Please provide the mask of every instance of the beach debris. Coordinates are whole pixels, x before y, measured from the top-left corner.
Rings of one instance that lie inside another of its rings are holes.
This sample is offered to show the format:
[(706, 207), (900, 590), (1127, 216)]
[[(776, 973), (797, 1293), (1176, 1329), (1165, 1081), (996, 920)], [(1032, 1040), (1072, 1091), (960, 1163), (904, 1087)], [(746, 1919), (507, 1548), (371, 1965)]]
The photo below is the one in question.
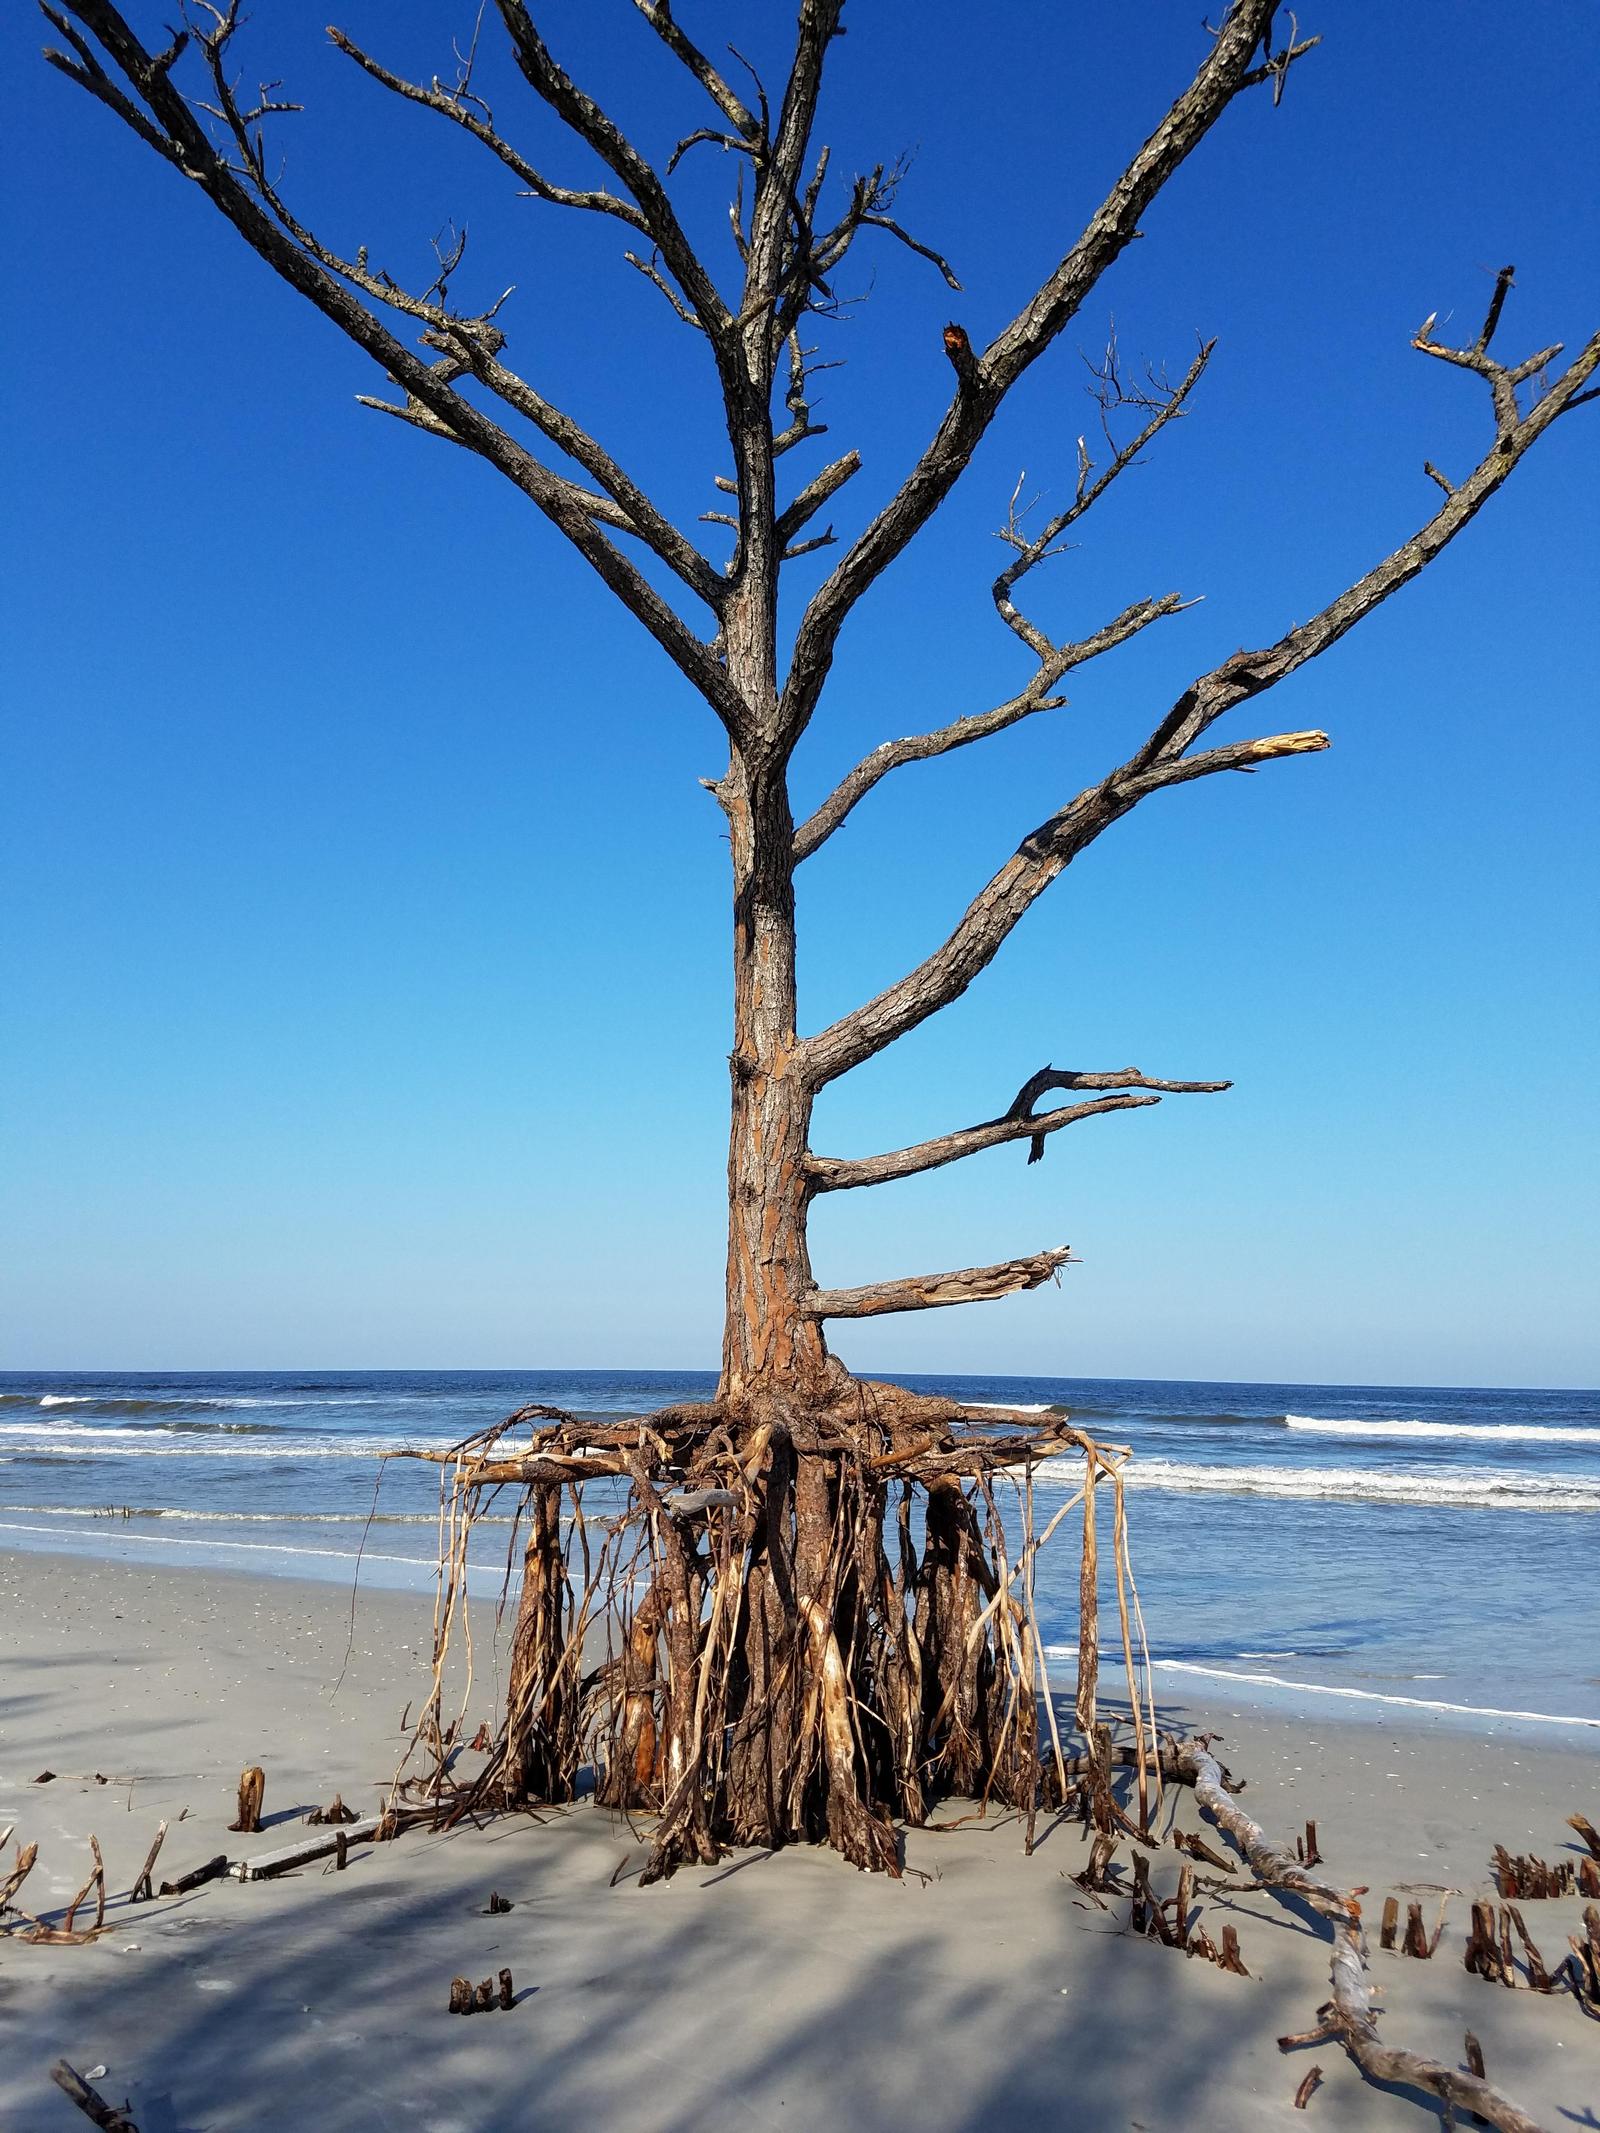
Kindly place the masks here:
[(1592, 1858), (1600, 1862), (1600, 1832), (1589, 1819), (1580, 1814), (1575, 1814), (1567, 1818), (1567, 1823), (1584, 1841)]
[(1537, 1900), (1560, 1897), (1572, 1892), (1577, 1878), (1575, 1863), (1568, 1861), (1551, 1863), (1530, 1855), (1510, 1855), (1503, 1846), (1496, 1845), (1493, 1852), (1497, 1884), (1501, 1897), (1514, 1900)]
[(449, 1993), (448, 2012), (466, 2014), (494, 2009), (509, 2010), (515, 2005), (515, 1993), (512, 1973), (509, 1968), (501, 1968), (496, 1978), (484, 1978), (475, 1988), (469, 1979), (458, 1976), (452, 1979)]
[(1586, 1897), (1600, 1897), (1600, 1861), (1587, 1857), (1580, 1860), (1577, 1869), (1577, 1884), (1579, 1892)]
[(1112, 1858), (1120, 1842), (1119, 1837), (1101, 1831), (1092, 1839), (1088, 1862), (1080, 1873), (1071, 1877), (1077, 1886), (1089, 1893), (1114, 1891), (1116, 1883), (1109, 1878)]
[[(105, 1930), (105, 1868), (97, 1838), (92, 1832), (88, 1839), (93, 1863), (88, 1877), (70, 1903), (60, 1925), (52, 1925), (26, 1912), (19, 1914), (29, 1920), (28, 1928), (16, 1936), (29, 1944), (68, 1945), (83, 1945), (95, 1939)], [(96, 1906), (94, 1924), (79, 1929), (76, 1924), (77, 1913), (92, 1892), (95, 1896)]]
[(1584, 1937), (1569, 1936), (1569, 1946), (1572, 1952), (1568, 1965), (1574, 1992), (1583, 2011), (1600, 2021), (1600, 1909), (1591, 1904), (1586, 1906), (1583, 1915)]
[(1296, 2089), (1293, 2101), (1293, 2107), (1298, 2110), (1306, 2109), (1314, 2092), (1321, 2082), (1323, 2077), (1321, 2065), (1312, 2065)]
[(1386, 1951), (1394, 1951), (1396, 1944), (1398, 1913), (1398, 1898), (1391, 1894), (1384, 1902), (1380, 1930), (1380, 1947)]
[(229, 1863), (226, 1853), (217, 1855), (200, 1866), (177, 1878), (162, 1882), (158, 1893), (163, 1897), (186, 1893), (227, 1873)]
[(32, 1782), (36, 1785), (43, 1785), (54, 1781), (57, 1775), (54, 1771), (47, 1768), (40, 1773)]
[(264, 1799), (265, 1775), (263, 1768), (258, 1765), (245, 1767), (238, 1780), (237, 1813), (236, 1820), (228, 1826), (231, 1833), (256, 1834), (261, 1830), (260, 1816)]
[[(1431, 1959), (1439, 1947), (1452, 1891), (1446, 1890), (1443, 1895), (1431, 1934), (1424, 1924), (1421, 1902), (1413, 1900), (1408, 1902), (1406, 1923), (1400, 1951), (1404, 1956), (1425, 1960)], [(1385, 1900), (1380, 1931), (1380, 1947), (1393, 1952), (1396, 1943), (1398, 1899), (1391, 1895)]]
[(329, 1807), (315, 1809), (304, 1818), (307, 1825), (354, 1824), (359, 1818), (358, 1813), (344, 1804), (341, 1794), (336, 1793)]
[(31, 1843), (26, 1846), (17, 1846), (14, 1864), (0, 1885), (0, 1913), (4, 1912), (36, 1863), (38, 1848), (37, 1843)]
[(470, 1751), (477, 1752), (487, 1752), (493, 1747), (493, 1738), (488, 1724), (485, 1720), (480, 1725), (471, 1742), (467, 1744)]
[[(129, 2106), (126, 2100), (120, 2109), (112, 2105), (91, 2086), (89, 2080), (77, 2072), (63, 2058), (51, 2068), (51, 2079), (84, 2114), (104, 2133), (139, 2133), (137, 2128), (127, 2114)], [(103, 2077), (105, 2068), (95, 2070)]]
[(492, 1891), (485, 1909), (486, 1916), (507, 1913), (513, 1908), (513, 1901), (503, 1896), (497, 1891)]
[(1323, 1856), (1318, 1845), (1316, 1820), (1308, 1819), (1305, 1824), (1304, 1837), (1296, 1840), (1296, 1853), (1300, 1863), (1308, 1867), (1322, 1863)]
[(1171, 1834), (1174, 1848), (1191, 1856), (1202, 1860), (1225, 1872), (1231, 1871), (1233, 1863), (1213, 1848), (1197, 1833), (1187, 1833), (1174, 1829)]
[(348, 1863), (349, 1837), (345, 1828), (339, 1827), (335, 1833), (335, 1871), (344, 1871)]
[[(1285, 1845), (1273, 1839), (1239, 1807), (1223, 1786), (1221, 1769), (1209, 1749), (1192, 1740), (1179, 1744), (1179, 1763), (1201, 1807), (1232, 1839), (1264, 1885), (1306, 1903), (1331, 1924), (1333, 1940), (1330, 1969), (1332, 1999), (1319, 2011), (1318, 2022), (1332, 2029), (1364, 2076), (1375, 2083), (1425, 2089), (1451, 2109), (1474, 2111), (1501, 2133), (1540, 2133), (1535, 2121), (1478, 2074), (1463, 2074), (1411, 2050), (1384, 2043), (1377, 2030), (1359, 1890), (1340, 1890), (1314, 1877)], [(1600, 1912), (1596, 1913), (1596, 1955), (1600, 1960)], [(1279, 2040), (1286, 2050), (1307, 2039)]]
[(1503, 1910), (1497, 1927), (1495, 1906), (1490, 1901), (1476, 1900), (1471, 1906), (1471, 1925), (1463, 1964), (1468, 1972), (1513, 1988), (1516, 1981), (1512, 1958), (1509, 1919)]
[(131, 1905), (153, 1899), (152, 1871), (163, 1844), (169, 1823), (164, 1819), (159, 1822), (155, 1836), (139, 1874), (134, 1883), (127, 1900)]
[(241, 1859), (224, 1866), (233, 1878), (242, 1881), (267, 1879), (318, 1859), (337, 1854), (351, 1844), (377, 1838), (384, 1817), (374, 1814), (315, 1836), (300, 1839), (289, 1845), (250, 1859)]
[(1557, 1988), (1543, 1961), (1541, 1953), (1529, 1934), (1519, 1910), (1514, 1906), (1509, 1906), (1509, 1917), (1523, 1946), (1529, 1985), (1535, 1992), (1550, 1993)]

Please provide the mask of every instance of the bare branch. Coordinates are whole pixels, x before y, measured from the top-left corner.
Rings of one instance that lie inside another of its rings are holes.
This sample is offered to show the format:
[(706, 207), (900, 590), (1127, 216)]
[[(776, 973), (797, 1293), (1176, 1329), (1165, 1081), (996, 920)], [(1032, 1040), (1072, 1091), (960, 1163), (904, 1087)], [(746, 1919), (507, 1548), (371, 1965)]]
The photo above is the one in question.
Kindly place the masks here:
[[(468, 368), (487, 376), (499, 371), (491, 353), (501, 337), (483, 321), (459, 320), (380, 282), (361, 262), (338, 261), (297, 225), (280, 202), (264, 204), (212, 144), (194, 113), (109, 0), (76, 0), (71, 12), (109, 57), (152, 116), (133, 129), (198, 185), (261, 257), (370, 356), (449, 433), (514, 482), (575, 545), (630, 611), (649, 629), (730, 730), (740, 727), (745, 711), (741, 699), (707, 644), (695, 636), (628, 559), (600, 532), (591, 513), (592, 497), (537, 460), (479, 409), (451, 389), (451, 380)], [(454, 351), (440, 365), (426, 363), (405, 347), (339, 277), (357, 281), (365, 293), (429, 324)], [(248, 148), (255, 191), (271, 193), (257, 146)], [(517, 388), (531, 413), (538, 397), (507, 373), (500, 374), (495, 389)], [(220, 18), (224, 42), (238, 17), (236, 8)], [(231, 90), (223, 75), (224, 112), (231, 108)], [(230, 127), (238, 141), (237, 109), (233, 106)], [(637, 521), (628, 529), (650, 537)], [(717, 582), (702, 558), (708, 584)], [(220, 71), (213, 53), (213, 81)]]
[(653, 260), (647, 262), (630, 250), (624, 253), (624, 259), (656, 287), (682, 322), (698, 332), (705, 330), (700, 320), (676, 292)]
[(1070, 1247), (1063, 1247), (1007, 1262), (938, 1274), (912, 1277), (842, 1290), (813, 1290), (804, 1305), (806, 1315), (815, 1318), (862, 1317), (950, 1306), (1000, 1298), (1040, 1286), (1071, 1260)]
[(1244, 86), (1254, 54), (1271, 25), (1277, 0), (1238, 0), (1193, 80), (1129, 164), (1062, 264), (963, 376), (936, 434), (899, 490), (844, 556), (811, 600), (796, 636), (783, 703), (784, 726), (793, 734), (803, 730), (815, 707), (845, 618), (870, 584), (893, 562), (931, 517), (960, 476), (1009, 390), (1053, 341), (1137, 231), (1139, 217)]
[(757, 146), (765, 144), (765, 129), (713, 65), (674, 20), (670, 0), (635, 0), (636, 6), (661, 39), (701, 85), (726, 120), (745, 141)]
[(510, 35), (518, 67), (530, 86), (618, 177), (636, 203), (645, 228), (712, 343), (727, 396), (738, 388), (730, 336), (731, 316), (680, 225), (660, 176), (597, 103), (560, 68), (544, 43), (523, 0), (495, 0)]
[(1220, 1093), (1232, 1086), (1227, 1082), (1190, 1082), (1151, 1080), (1132, 1068), (1113, 1073), (1089, 1074), (1055, 1070), (1047, 1066), (1025, 1083), (1004, 1115), (891, 1153), (854, 1159), (809, 1156), (806, 1168), (817, 1193), (890, 1182), (927, 1171), (1005, 1143), (1025, 1139), (1030, 1142), (1029, 1164), (1042, 1159), (1045, 1136), (1082, 1119), (1160, 1103), (1160, 1093), (1108, 1095), (1036, 1116), (1034, 1107), (1044, 1094), (1055, 1089), (1066, 1091), (1119, 1089), (1171, 1093)]
[(861, 463), (859, 453), (853, 450), (823, 470), (806, 485), (778, 517), (775, 529), (775, 539), (780, 548), (785, 547), (822, 506), (832, 498), (859, 470)]
[(601, 189), (577, 189), (560, 186), (547, 179), (496, 131), (491, 118), (470, 107), (463, 89), (452, 94), (437, 83), (425, 87), (402, 78), (370, 56), (341, 28), (328, 26), (329, 41), (374, 80), (398, 96), (441, 114), (480, 142), (523, 182), (529, 193), (542, 202), (609, 215), (644, 233), (648, 227), (641, 211), (630, 202)]
[(1096, 480), (1085, 440), (1079, 439), (1079, 471), (1073, 503), (1050, 519), (1038, 536), (1024, 540), (1015, 508), (1022, 481), (1014, 493), (1008, 526), (1003, 535), (1018, 551), (1017, 558), (995, 579), (991, 594), (1001, 618), (1042, 660), (1049, 660), (1055, 649), (1048, 636), (1018, 611), (1010, 595), (1020, 579), (1054, 552), (1053, 545), (1064, 531), (1086, 513), (1167, 424), (1181, 416), (1187, 399), (1205, 370), (1216, 344), (1214, 339), (1203, 342), (1183, 379), (1175, 388), (1159, 385), (1135, 398), (1124, 389), (1118, 372), (1114, 339), (1108, 347), (1104, 368), (1096, 373), (1103, 424), (1109, 439), (1109, 414), (1116, 407), (1133, 403), (1152, 411), (1147, 422), (1127, 445), (1113, 448), (1111, 460)]
[(930, 759), (985, 738), (1042, 711), (1061, 708), (1068, 699), (1048, 693), (1067, 671), (1124, 643), (1155, 620), (1181, 611), (1185, 604), (1176, 594), (1135, 604), (1093, 636), (1075, 644), (1054, 648), (1049, 659), (1021, 693), (991, 710), (961, 718), (936, 731), (883, 743), (853, 768), (796, 832), (794, 849), (797, 862), (810, 856), (841, 824), (872, 788), (890, 771), (908, 763)]

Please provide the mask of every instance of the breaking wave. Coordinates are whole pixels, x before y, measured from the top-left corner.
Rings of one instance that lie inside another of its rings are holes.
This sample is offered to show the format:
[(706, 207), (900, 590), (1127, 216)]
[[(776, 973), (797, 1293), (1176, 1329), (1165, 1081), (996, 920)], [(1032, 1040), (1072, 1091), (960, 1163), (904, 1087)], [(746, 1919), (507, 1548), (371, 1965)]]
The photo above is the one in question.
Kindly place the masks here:
[(1359, 1438), (1395, 1438), (1437, 1440), (1465, 1443), (1496, 1441), (1565, 1444), (1600, 1444), (1600, 1427), (1573, 1425), (1498, 1424), (1475, 1425), (1400, 1419), (1327, 1419), (1289, 1414), (1284, 1417), (1284, 1425), (1291, 1430)]
[[(1191, 1493), (1423, 1505), (1445, 1507), (1564, 1512), (1600, 1512), (1600, 1473), (1555, 1477), (1497, 1468), (1413, 1472), (1269, 1465), (1204, 1465), (1156, 1458), (1133, 1460), (1125, 1471), (1129, 1487)], [(1077, 1461), (1045, 1460), (1036, 1471), (1040, 1480), (1076, 1487), (1082, 1475)]]

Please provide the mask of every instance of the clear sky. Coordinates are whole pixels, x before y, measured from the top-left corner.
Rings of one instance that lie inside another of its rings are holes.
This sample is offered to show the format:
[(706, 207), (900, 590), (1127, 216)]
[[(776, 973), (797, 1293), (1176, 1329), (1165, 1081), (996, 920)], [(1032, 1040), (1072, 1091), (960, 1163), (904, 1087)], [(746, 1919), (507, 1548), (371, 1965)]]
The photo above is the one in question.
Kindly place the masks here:
[[(354, 407), (379, 381), (177, 177), (36, 56), (45, 26), (13, 8), (5, 23), (12, 265), (7, 546), (6, 1143), (10, 1238), (0, 1362), (11, 1367), (712, 1366), (719, 1348), (729, 921), (722, 817), (695, 780), (723, 767), (712, 716), (534, 511), (482, 465)], [(1058, 1291), (840, 1331), (847, 1361), (881, 1368), (1438, 1383), (1594, 1384), (1600, 1377), (1595, 1281), (1596, 406), (1563, 420), (1426, 578), (1224, 735), (1322, 725), (1332, 752), (1160, 796), (1096, 845), (1046, 897), (966, 999), (825, 1098), (817, 1145), (863, 1153), (995, 1114), (1041, 1063), (1235, 1079), (1234, 1092), (1068, 1129), (1032, 1169), (1016, 1146), (910, 1182), (824, 1201), (812, 1229), (818, 1276), (831, 1286), (1072, 1244), (1084, 1259)], [(1144, 234), (1007, 409), (943, 518), (858, 611), (795, 776), (802, 811), (870, 745), (1000, 700), (1027, 670), (987, 597), (1016, 472), (1055, 501), (1069, 491), (1084, 369), (1114, 313), (1124, 353), (1185, 365), (1197, 330), (1220, 340), (1191, 412), (1088, 521), (1037, 602), (1062, 633), (1169, 589), (1205, 600), (1076, 680), (1071, 708), (885, 784), (802, 875), (804, 1027), (829, 1021), (926, 953), (1027, 827), (1126, 751), (1196, 671), (1313, 610), (1431, 514), (1423, 457), (1463, 473), (1488, 439), (1486, 394), (1407, 345), (1425, 315), (1470, 339), (1502, 262), (1519, 270), (1501, 337), (1516, 355), (1600, 325), (1596, 10), (1584, 0), (1505, 11), (1482, 0), (1327, 5), (1300, 14), (1324, 38), (1275, 113), (1262, 92), (1235, 107), (1146, 218)], [(847, 320), (826, 328), (828, 451), (858, 443), (867, 465), (833, 514), (842, 535), (893, 488), (947, 400), (946, 317), (984, 343), (1054, 263), (1204, 48), (1194, 0), (1127, 9), (851, 2), (823, 116), (840, 172), (914, 149), (902, 215), (961, 275), (960, 298), (908, 253), (859, 248)], [(396, 105), (322, 44), (319, 9), (260, 5), (244, 64), (309, 106), (282, 130), (288, 189), (331, 240), (415, 278), (447, 216), (470, 224), (465, 301), (512, 284), (509, 359), (577, 413), (691, 527), (721, 466), (707, 361), (595, 219), (540, 207), (437, 119)], [(554, 0), (536, 11), (558, 53), (660, 157), (702, 114), (627, 0)], [(444, 72), (471, 0), (355, 0), (335, 19), (400, 69)], [(687, 27), (775, 62), (788, 8), (680, 0)], [(495, 61), (496, 116), (562, 176), (586, 167)], [(695, 226), (716, 254), (728, 165), (706, 150), (684, 170)]]

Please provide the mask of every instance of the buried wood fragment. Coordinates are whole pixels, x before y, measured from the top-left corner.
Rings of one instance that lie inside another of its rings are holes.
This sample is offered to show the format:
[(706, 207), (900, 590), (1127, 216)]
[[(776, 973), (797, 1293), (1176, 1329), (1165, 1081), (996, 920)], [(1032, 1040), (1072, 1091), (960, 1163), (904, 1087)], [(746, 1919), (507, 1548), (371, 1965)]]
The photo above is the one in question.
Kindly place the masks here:
[(457, 2014), (470, 2014), (473, 2010), (473, 1988), (469, 1980), (463, 1977), (457, 1976), (450, 1981), (448, 2011)]
[(352, 1844), (377, 1838), (383, 1818), (375, 1814), (312, 1837), (307, 1837), (268, 1853), (235, 1862), (227, 1869), (236, 1880), (249, 1881), (271, 1878), (306, 1863), (335, 1854)]
[(1584, 1841), (1592, 1858), (1600, 1862), (1600, 1832), (1590, 1820), (1581, 1814), (1575, 1814), (1567, 1818), (1567, 1823)]
[(226, 1854), (217, 1855), (200, 1866), (177, 1878), (162, 1882), (159, 1893), (162, 1897), (186, 1893), (226, 1873), (229, 1862)]
[(1247, 1977), (1251, 1975), (1243, 1961), (1235, 1927), (1226, 1924), (1222, 1929), (1222, 1943), (1220, 1953), (1216, 1959), (1219, 1968), (1237, 1975)]
[(1569, 1936), (1570, 1957), (1567, 1962), (1574, 1992), (1583, 2011), (1600, 2020), (1600, 1909), (1588, 1904), (1583, 1912), (1584, 1936)]
[(138, 2129), (127, 2115), (126, 2103), (120, 2110), (113, 2106), (63, 2059), (57, 2061), (51, 2069), (51, 2079), (76, 2106), (104, 2133), (138, 2133)]
[(1390, 1894), (1384, 1902), (1380, 1931), (1380, 1947), (1387, 1951), (1394, 1951), (1396, 1944), (1398, 1913), (1398, 1898)]
[(1208, 1844), (1201, 1835), (1174, 1830), (1171, 1835), (1174, 1847), (1192, 1857), (1200, 1859), (1225, 1872), (1231, 1871), (1233, 1863)]
[(1496, 1845), (1493, 1851), (1496, 1881), (1501, 1897), (1512, 1900), (1540, 1900), (1560, 1897), (1571, 1892), (1576, 1882), (1576, 1867), (1570, 1860), (1552, 1863), (1531, 1855), (1509, 1855), (1504, 1846)]
[(497, 1891), (492, 1891), (485, 1909), (486, 1915), (502, 1914), (510, 1911), (513, 1907), (513, 1901), (503, 1896)]
[(1322, 2080), (1322, 2069), (1320, 2065), (1313, 2065), (1297, 2087), (1293, 2101), (1293, 2107), (1298, 2110), (1306, 2109), (1312, 2096)]
[(474, 1991), (474, 2011), (487, 2011), (495, 2005), (496, 1994), (494, 1980), (486, 1978), (480, 1981)]
[[(62, 1925), (54, 1926), (27, 1913), (29, 1927), (17, 1936), (21, 1941), (38, 1945), (83, 1945), (97, 1938), (105, 1929), (105, 1869), (97, 1838), (91, 1833), (88, 1840), (93, 1862), (89, 1876), (68, 1905)], [(92, 1891), (96, 1899), (96, 1911), (93, 1925), (82, 1928), (76, 1926), (77, 1914)]]
[(1419, 1959), (1427, 1959), (1433, 1954), (1422, 1916), (1421, 1902), (1411, 1901), (1407, 1908), (1407, 1921), (1401, 1950), (1406, 1956)]
[(1555, 1989), (1553, 1981), (1543, 1961), (1540, 1951), (1530, 1936), (1519, 1910), (1514, 1906), (1508, 1908), (1508, 1915), (1522, 1943), (1530, 1986), (1535, 1991), (1548, 1994)]
[(357, 1811), (346, 1806), (340, 1793), (336, 1793), (329, 1807), (315, 1809), (303, 1819), (308, 1826), (351, 1824), (360, 1819)]
[(1514, 1986), (1515, 1976), (1510, 1962), (1509, 1923), (1502, 1920), (1498, 1929), (1495, 1907), (1491, 1902), (1479, 1900), (1472, 1903), (1469, 1937), (1463, 1960), (1465, 1969), (1488, 1980)]
[[(1192, 1740), (1181, 1745), (1179, 1760), (1203, 1810), (1229, 1834), (1264, 1884), (1307, 1903), (1332, 1925), (1333, 1939), (1330, 1969), (1333, 1997), (1328, 2013), (1349, 2056), (1370, 2081), (1428, 2090), (1451, 2109), (1474, 2110), (1500, 2133), (1541, 2133), (1534, 2120), (1480, 2076), (1458, 2072), (1409, 2049), (1390, 2046), (1380, 2038), (1371, 2001), (1368, 1949), (1357, 1895), (1313, 1878), (1284, 1845), (1275, 1841), (1230, 1798), (1221, 1781), (1221, 1769), (1207, 1748)], [(1600, 1911), (1594, 1913), (1595, 1962), (1600, 1966)]]
[(1299, 1862), (1308, 1867), (1322, 1863), (1322, 1856), (1318, 1845), (1316, 1820), (1307, 1819), (1304, 1828), (1304, 1837), (1296, 1839), (1296, 1852)]
[(509, 1968), (501, 1968), (498, 1973), (498, 2004), (501, 2010), (509, 2011), (514, 2005), (515, 1997), (512, 1973)]
[(1593, 1858), (1584, 1858), (1579, 1862), (1577, 1870), (1577, 1884), (1579, 1893), (1586, 1897), (1600, 1898), (1600, 1862)]
[(141, 1869), (129, 1894), (128, 1903), (135, 1904), (153, 1899), (152, 1871), (163, 1844), (169, 1823), (164, 1819), (159, 1822), (155, 1836)]
[(261, 1827), (260, 1816), (264, 1798), (265, 1774), (261, 1766), (248, 1766), (241, 1773), (238, 1784), (237, 1809), (236, 1820), (228, 1826), (231, 1833), (258, 1834)]
[(17, 1848), (15, 1863), (0, 1886), (0, 1912), (4, 1911), (36, 1863), (38, 1848), (36, 1842)]

